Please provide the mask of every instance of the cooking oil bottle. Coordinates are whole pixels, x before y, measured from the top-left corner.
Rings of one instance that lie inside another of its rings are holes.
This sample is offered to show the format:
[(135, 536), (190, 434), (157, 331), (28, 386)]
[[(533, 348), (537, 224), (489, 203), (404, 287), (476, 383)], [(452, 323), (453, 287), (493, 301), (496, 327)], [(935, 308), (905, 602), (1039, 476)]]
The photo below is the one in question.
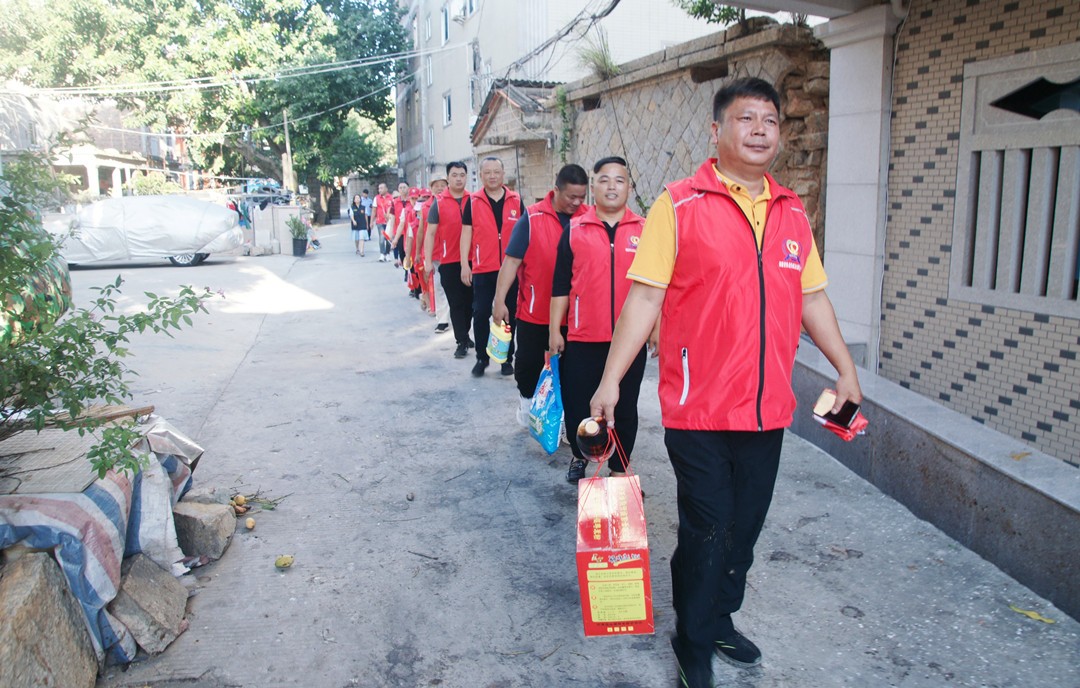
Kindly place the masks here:
[(499, 325), (492, 319), (490, 326), (490, 333), (486, 349), (490, 359), (500, 364), (505, 363), (508, 357), (508, 351), (512, 336), (509, 322)]

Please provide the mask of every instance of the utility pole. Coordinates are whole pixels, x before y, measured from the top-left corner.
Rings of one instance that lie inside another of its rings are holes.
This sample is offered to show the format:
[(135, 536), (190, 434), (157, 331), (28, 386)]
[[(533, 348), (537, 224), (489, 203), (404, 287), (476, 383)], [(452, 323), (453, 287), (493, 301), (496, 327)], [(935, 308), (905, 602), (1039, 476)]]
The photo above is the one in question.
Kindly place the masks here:
[(291, 150), (287, 113), (288, 112), (283, 110), (283, 119), (286, 151), (282, 158), (283, 178), (282, 182), (284, 186), (294, 193), (298, 191), (292, 163)]

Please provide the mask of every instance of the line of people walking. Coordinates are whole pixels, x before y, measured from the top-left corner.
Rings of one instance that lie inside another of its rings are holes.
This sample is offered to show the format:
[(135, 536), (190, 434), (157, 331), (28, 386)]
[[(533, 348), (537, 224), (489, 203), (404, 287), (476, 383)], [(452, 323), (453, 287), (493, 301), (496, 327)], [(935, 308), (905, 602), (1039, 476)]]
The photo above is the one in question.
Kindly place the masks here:
[[(594, 163), (591, 178), (579, 164), (564, 165), (545, 198), (527, 207), (504, 183), (503, 163), (495, 157), (481, 161), (482, 190), (466, 192), (467, 166), (459, 161), (446, 165), (446, 189), (433, 193), (416, 218), (394, 218), (395, 210), (375, 211), (392, 228), (382, 253), (388, 255), (402, 236), (408, 247), (397, 260), (414, 272), (436, 315), (448, 313), (456, 342), (455, 358), (465, 358), (475, 345), (474, 377), (483, 377), (489, 364), (485, 346), (491, 321), (512, 325), (514, 348), (500, 372), (515, 377), (519, 394), (517, 418), (524, 426), (546, 354), (560, 354), (564, 419), (572, 454), (566, 480), (577, 483), (588, 466), (573, 431), (584, 417), (599, 417), (616, 429), (628, 461), (638, 435), (637, 403), (649, 348), (659, 359), (659, 393), (665, 444), (677, 480), (678, 544), (671, 562), (678, 685), (688, 688), (711, 686), (713, 656), (743, 668), (760, 664), (761, 650), (734, 627), (732, 615), (741, 608), (755, 544), (772, 500), (784, 429), (791, 424), (796, 405), (791, 380), (800, 333), (805, 331), (837, 371), (835, 413), (848, 401), (861, 403), (859, 381), (825, 290), (828, 281), (799, 197), (767, 173), (779, 150), (780, 99), (775, 87), (759, 78), (731, 80), (714, 95), (709, 138), (717, 153), (690, 177), (667, 184), (644, 219), (627, 207), (631, 183), (628, 161), (612, 155)], [(624, 475), (628, 465), (614, 456), (609, 465), (613, 477)], [(406, 188), (398, 196), (411, 199), (415, 190)], [(446, 321), (440, 319), (435, 331), (446, 331)], [(436, 307), (441, 292), (446, 307)], [(584, 203), (590, 190), (594, 205)]]

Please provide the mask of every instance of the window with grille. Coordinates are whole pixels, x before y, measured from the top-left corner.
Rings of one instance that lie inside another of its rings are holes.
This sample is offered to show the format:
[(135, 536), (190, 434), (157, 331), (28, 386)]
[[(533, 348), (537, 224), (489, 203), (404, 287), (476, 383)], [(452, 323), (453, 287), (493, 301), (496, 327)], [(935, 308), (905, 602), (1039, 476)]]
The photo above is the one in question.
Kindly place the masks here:
[(451, 124), (452, 118), (451, 95), (447, 92), (443, 97), (443, 122), (444, 126)]
[(965, 65), (949, 297), (984, 304), (1080, 318), (1077, 285), (1080, 267), (1080, 43)]

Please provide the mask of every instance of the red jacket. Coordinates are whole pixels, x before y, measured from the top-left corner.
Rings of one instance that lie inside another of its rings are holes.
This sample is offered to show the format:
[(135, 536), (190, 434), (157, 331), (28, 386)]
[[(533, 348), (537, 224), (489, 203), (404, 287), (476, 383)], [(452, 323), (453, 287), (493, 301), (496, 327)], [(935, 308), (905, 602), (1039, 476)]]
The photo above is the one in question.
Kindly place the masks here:
[(603, 222), (597, 215), (593, 207), (588, 212), (573, 218), (568, 231), (573, 260), (568, 316), (568, 340), (587, 342), (610, 342), (616, 321), (628, 294), (631, 282), (626, 275), (636, 254), (644, 220), (628, 208), (615, 230), (615, 240), (612, 244)]
[(392, 207), (394, 202), (391, 194), (380, 194), (375, 197), (374, 202), (374, 206), (375, 224), (386, 225), (388, 214), (392, 211)]
[(694, 176), (666, 186), (676, 210), (676, 265), (664, 301), (661, 320), (659, 393), (664, 427), (674, 429), (756, 431), (782, 428), (790, 425), (796, 403), (790, 382), (800, 333), (803, 295), (801, 277), (807, 253), (812, 250), (812, 231), (798, 196), (767, 175), (771, 191), (760, 254), (751, 225), (713, 169), (716, 160), (708, 160)]
[(434, 201), (434, 196), (428, 200), (423, 202), (418, 217), (418, 222), (414, 239), (414, 261), (417, 266), (422, 266), (423, 262), (423, 246), (425, 233), (428, 226), (427, 219), (431, 206)]
[(499, 270), (514, 226), (519, 218), (521, 203), (519, 194), (504, 186), (504, 194), (501, 230), (496, 223), (493, 210), (488, 197), (483, 189), (472, 194), (471, 198), (472, 230), (472, 244), (469, 253), (473, 274), (495, 272)]
[[(547, 326), (550, 318), (550, 304), (554, 271), (558, 245), (563, 229), (552, 203), (554, 191), (549, 191), (546, 197), (537, 203), (527, 207), (530, 232), (529, 245), (518, 271), (518, 305), (516, 317), (526, 322)], [(573, 216), (577, 217), (589, 208), (583, 204)]]
[[(435, 239), (432, 260), (442, 264), (460, 264), (460, 242), (462, 225), (461, 220), (461, 205), (450, 193), (448, 188), (435, 197), (438, 204), (439, 218)], [(467, 191), (463, 199), (468, 199), (469, 195)]]

